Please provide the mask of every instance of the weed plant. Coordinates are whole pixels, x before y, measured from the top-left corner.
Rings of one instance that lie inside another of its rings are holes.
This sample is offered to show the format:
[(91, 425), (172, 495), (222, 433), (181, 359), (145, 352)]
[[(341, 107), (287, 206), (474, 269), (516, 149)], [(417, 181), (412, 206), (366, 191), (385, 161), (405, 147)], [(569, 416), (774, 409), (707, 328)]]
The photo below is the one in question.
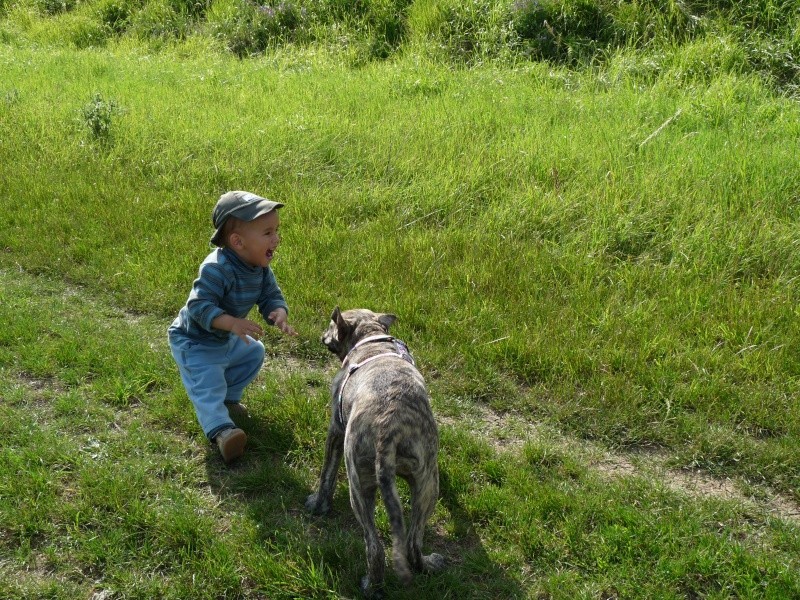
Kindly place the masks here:
[(82, 113), (83, 120), (93, 139), (105, 143), (109, 141), (111, 137), (111, 129), (112, 117), (117, 111), (117, 107), (114, 101), (106, 101), (100, 93), (95, 93), (89, 103), (83, 108)]

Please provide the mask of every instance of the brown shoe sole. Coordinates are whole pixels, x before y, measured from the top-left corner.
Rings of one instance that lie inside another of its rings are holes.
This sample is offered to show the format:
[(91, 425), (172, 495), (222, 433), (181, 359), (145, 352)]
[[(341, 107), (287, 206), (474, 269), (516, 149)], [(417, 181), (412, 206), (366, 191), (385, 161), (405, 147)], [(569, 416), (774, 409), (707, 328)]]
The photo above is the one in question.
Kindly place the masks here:
[(247, 437), (244, 431), (240, 429), (230, 429), (224, 431), (217, 436), (216, 442), (225, 463), (229, 463), (242, 456), (247, 441)]

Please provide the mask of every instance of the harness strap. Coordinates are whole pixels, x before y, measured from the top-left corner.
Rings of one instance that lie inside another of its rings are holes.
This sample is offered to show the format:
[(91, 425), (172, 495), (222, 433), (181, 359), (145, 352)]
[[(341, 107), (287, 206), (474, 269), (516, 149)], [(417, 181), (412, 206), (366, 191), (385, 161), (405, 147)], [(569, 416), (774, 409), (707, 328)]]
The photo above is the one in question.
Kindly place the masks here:
[[(354, 350), (359, 347), (367, 343), (378, 341), (390, 341), (396, 339), (391, 336), (386, 334), (381, 335), (377, 335), (364, 338), (358, 341), (348, 353), (348, 355)], [(348, 357), (346, 356), (342, 364), (348, 360)]]
[(351, 375), (353, 373), (361, 367), (376, 359), (388, 357), (395, 357), (404, 360), (414, 366), (415, 362), (404, 342), (387, 335), (379, 335), (365, 338), (357, 343), (350, 351), (343, 361), (343, 366), (347, 363), (350, 353), (356, 348), (368, 342), (377, 341), (394, 341), (397, 352), (387, 352), (372, 356), (358, 363), (353, 363), (349, 366), (341, 385), (339, 387), (339, 392), (337, 398), (337, 408), (339, 421), (342, 426), (346, 424), (344, 419), (342, 398), (345, 386)]

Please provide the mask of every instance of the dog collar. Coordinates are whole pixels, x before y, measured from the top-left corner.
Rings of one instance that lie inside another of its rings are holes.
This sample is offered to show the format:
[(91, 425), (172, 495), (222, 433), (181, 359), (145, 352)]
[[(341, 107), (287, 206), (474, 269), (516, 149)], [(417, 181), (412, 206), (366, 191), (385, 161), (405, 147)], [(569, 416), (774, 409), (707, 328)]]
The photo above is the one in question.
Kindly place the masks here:
[(348, 361), (350, 353), (351, 353), (357, 348), (367, 343), (379, 341), (391, 341), (395, 339), (389, 335), (374, 335), (376, 336), (371, 336), (358, 341), (348, 353), (345, 357), (342, 363), (344, 365)]
[(356, 343), (346, 356), (342, 363), (343, 367), (348, 361), (351, 353), (357, 348), (369, 342), (382, 341), (394, 341), (396, 352), (386, 352), (369, 357), (359, 363), (351, 363), (340, 386), (337, 398), (337, 411), (340, 424), (344, 427), (346, 424), (344, 418), (342, 401), (344, 388), (352, 373), (361, 367), (379, 358), (392, 357), (401, 358), (413, 366), (417, 366), (405, 343), (400, 340), (388, 335), (378, 335), (365, 338)]

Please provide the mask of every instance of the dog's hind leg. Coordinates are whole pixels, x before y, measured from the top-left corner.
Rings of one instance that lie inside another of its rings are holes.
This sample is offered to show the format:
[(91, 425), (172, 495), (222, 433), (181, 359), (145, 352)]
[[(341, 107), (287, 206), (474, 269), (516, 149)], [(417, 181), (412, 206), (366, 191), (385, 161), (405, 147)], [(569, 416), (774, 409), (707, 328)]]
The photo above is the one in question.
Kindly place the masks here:
[(438, 498), (439, 487), (438, 476), (438, 467), (434, 459), (432, 466), (425, 469), (415, 477), (409, 478), (412, 499), (411, 514), (411, 520), (407, 540), (407, 554), (410, 565), (413, 570), (419, 572), (423, 571), (428, 572), (438, 571), (444, 568), (446, 562), (443, 556), (433, 553), (427, 556), (422, 556), (422, 550), (424, 531), (425, 526), (435, 509)]
[(392, 443), (379, 447), (376, 458), (376, 472), (379, 485), (389, 520), (392, 533), (392, 561), (394, 570), (403, 584), (407, 585), (411, 582), (412, 576), (409, 566), (407, 556), (405, 526), (403, 518), (403, 510), (396, 484), (396, 448)]
[(353, 511), (363, 530), (366, 551), (367, 573), (361, 580), (360, 588), (365, 597), (369, 599), (382, 598), (385, 573), (385, 552), (375, 522), (375, 509), (377, 485), (374, 477), (369, 475), (363, 477), (358, 473), (356, 465), (347, 459), (348, 476), (350, 487), (350, 500)]

